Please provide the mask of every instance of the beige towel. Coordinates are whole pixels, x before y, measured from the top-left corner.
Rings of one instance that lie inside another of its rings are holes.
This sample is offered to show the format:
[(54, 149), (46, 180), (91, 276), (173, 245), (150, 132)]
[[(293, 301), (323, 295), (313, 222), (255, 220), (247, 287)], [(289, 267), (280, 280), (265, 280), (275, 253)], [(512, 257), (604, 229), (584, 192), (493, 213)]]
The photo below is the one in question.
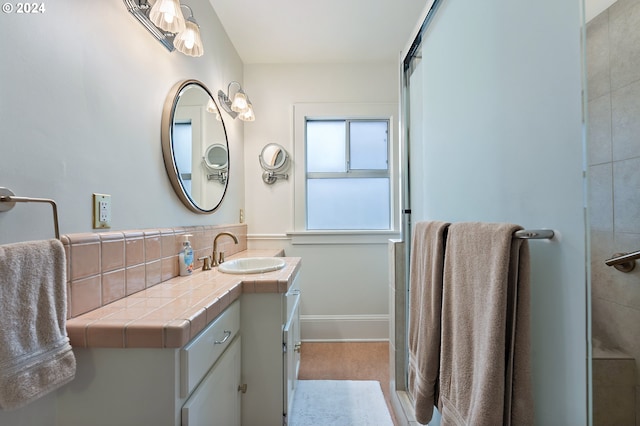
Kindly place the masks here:
[(442, 344), (440, 366), (440, 399), (439, 408), (442, 415), (442, 425), (461, 425), (486, 426), (505, 425), (524, 426), (533, 424), (533, 401), (531, 387), (530, 358), (529, 256), (527, 241), (511, 237), (520, 226), (509, 224), (460, 223), (449, 226), (445, 258), (442, 316)]
[(437, 382), (439, 371), (440, 341), (440, 325), (443, 269), (446, 231), (449, 224), (444, 222), (419, 222), (414, 225), (412, 241), (410, 268), (410, 300), (408, 390), (413, 399), (415, 417), (421, 424), (427, 424), (432, 418), (434, 406), (437, 406)]
[(62, 244), (58, 239), (11, 244), (0, 246), (0, 409), (14, 409), (25, 405), (63, 385), (73, 379), (75, 374), (75, 360), (66, 332), (66, 258)]

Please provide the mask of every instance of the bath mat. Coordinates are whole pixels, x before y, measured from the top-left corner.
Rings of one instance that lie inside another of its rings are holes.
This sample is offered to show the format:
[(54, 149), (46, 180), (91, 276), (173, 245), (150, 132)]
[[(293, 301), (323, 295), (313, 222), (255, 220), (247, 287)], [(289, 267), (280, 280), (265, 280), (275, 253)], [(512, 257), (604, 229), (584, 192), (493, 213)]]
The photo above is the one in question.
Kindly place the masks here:
[(394, 426), (384, 398), (379, 381), (316, 380), (299, 380), (295, 391), (292, 412), (289, 417), (289, 426)]

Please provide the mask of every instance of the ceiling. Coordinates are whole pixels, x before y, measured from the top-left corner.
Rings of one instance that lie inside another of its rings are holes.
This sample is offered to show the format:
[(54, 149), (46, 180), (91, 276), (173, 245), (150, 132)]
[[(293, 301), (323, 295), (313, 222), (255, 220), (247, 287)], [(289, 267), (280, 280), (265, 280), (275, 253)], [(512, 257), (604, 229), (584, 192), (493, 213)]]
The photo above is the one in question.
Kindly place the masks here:
[(324, 0), (320, 1), (300, 0), (209, 0), (242, 60), (245, 64), (306, 63), (339, 63), (396, 61), (417, 27), (427, 0)]

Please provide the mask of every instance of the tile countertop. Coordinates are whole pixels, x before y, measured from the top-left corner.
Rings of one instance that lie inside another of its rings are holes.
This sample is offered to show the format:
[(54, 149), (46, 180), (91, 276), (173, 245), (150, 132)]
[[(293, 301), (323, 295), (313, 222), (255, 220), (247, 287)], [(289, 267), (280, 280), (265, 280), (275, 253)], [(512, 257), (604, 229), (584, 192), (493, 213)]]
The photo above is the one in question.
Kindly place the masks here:
[[(76, 348), (179, 348), (185, 345), (243, 293), (285, 293), (292, 283), (300, 267), (301, 258), (293, 257), (284, 257), (287, 266), (277, 271), (256, 274), (238, 275), (221, 273), (215, 268), (209, 271), (196, 270), (190, 277), (176, 277), (82, 315), (67, 320), (66, 326), (71, 345)], [(248, 250), (229, 256), (228, 260), (245, 257), (266, 256), (271, 257), (282, 253), (282, 250)]]

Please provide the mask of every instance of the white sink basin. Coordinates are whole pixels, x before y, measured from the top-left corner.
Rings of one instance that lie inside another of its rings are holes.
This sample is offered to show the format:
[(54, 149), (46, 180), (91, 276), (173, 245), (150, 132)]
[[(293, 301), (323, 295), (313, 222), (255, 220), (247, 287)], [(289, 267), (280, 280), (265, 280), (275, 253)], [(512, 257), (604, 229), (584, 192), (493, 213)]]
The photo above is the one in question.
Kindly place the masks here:
[(254, 257), (252, 258), (242, 258), (226, 261), (218, 266), (218, 271), (230, 274), (251, 274), (260, 273), (278, 270), (284, 267), (286, 263), (283, 258), (271, 257)]

